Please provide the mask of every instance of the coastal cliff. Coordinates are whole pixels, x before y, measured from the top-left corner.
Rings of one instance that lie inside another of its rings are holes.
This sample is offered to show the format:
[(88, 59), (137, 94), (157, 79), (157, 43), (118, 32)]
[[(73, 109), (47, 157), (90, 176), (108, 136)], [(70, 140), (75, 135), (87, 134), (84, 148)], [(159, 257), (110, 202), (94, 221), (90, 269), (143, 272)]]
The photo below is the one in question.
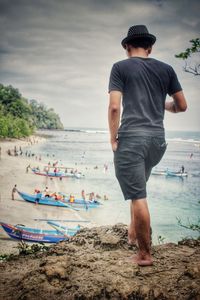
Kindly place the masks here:
[(28, 300), (41, 299), (60, 299), (135, 299), (139, 300), (146, 299), (193, 299), (197, 300), (200, 299), (200, 240), (186, 240), (177, 244), (171, 243), (151, 247), (154, 260), (154, 265), (150, 267), (140, 267), (132, 263), (130, 259), (131, 255), (136, 252), (136, 248), (132, 247), (127, 244), (127, 226), (120, 224), (113, 226), (96, 227), (91, 229), (83, 229), (74, 237), (68, 242), (62, 242), (52, 246), (45, 252), (37, 252), (34, 254), (26, 256), (18, 256), (7, 262), (1, 263), (0, 291), (1, 299), (7, 300), (24, 299)]

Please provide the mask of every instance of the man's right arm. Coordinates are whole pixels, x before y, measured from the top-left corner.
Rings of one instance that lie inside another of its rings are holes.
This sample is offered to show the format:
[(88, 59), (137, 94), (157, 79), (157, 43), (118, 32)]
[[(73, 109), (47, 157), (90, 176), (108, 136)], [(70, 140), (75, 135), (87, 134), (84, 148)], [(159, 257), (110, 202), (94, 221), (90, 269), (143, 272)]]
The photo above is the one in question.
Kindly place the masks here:
[(110, 98), (108, 110), (108, 118), (110, 134), (110, 140), (113, 151), (116, 151), (117, 147), (117, 139), (118, 131), (120, 120), (121, 103), (122, 93), (118, 91), (111, 91), (110, 94)]
[(173, 100), (171, 101), (166, 101), (165, 104), (165, 110), (166, 110), (173, 113), (184, 112), (186, 111), (187, 107), (187, 103), (184, 95), (182, 91), (180, 91), (172, 95)]

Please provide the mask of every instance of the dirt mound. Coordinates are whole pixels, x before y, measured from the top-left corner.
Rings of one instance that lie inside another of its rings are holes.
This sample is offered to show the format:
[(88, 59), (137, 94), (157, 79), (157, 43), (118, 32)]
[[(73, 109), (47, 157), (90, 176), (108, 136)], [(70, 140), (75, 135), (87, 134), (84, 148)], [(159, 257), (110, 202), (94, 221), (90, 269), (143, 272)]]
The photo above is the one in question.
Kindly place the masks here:
[(172, 243), (158, 246), (153, 246), (154, 265), (150, 267), (140, 267), (131, 263), (127, 258), (131, 256), (137, 250), (127, 244), (127, 226), (120, 224), (110, 227), (108, 226), (82, 230), (69, 242), (62, 242), (52, 247), (45, 253), (37, 253), (34, 255), (23, 257), (20, 256), (15, 260), (0, 264), (1, 270), (0, 289), (1, 299), (8, 300), (22, 299), (30, 300), (57, 299), (61, 300), (72, 299), (133, 299), (137, 300), (148, 299), (182, 299), (200, 299), (200, 241), (186, 241), (177, 245)]

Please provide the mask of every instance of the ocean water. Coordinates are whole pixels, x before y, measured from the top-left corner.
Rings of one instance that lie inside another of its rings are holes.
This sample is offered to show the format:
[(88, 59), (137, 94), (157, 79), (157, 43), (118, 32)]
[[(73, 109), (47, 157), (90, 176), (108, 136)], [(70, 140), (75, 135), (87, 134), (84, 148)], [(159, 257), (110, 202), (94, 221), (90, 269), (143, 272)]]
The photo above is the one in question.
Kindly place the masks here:
[[(108, 132), (103, 130), (85, 130), (52, 131), (39, 132), (50, 136), (46, 143), (33, 145), (30, 150), (37, 155), (41, 155), (44, 165), (50, 161), (51, 163), (57, 161), (59, 166), (72, 167), (82, 172), (85, 176), (83, 179), (76, 179), (68, 178), (62, 180), (62, 185), (60, 185), (59, 179), (54, 179), (57, 191), (80, 196), (82, 188), (87, 193), (93, 192), (101, 196), (103, 205), (101, 208), (79, 212), (81, 217), (89, 219), (95, 224), (100, 225), (114, 224), (120, 222), (127, 224), (130, 222), (129, 201), (124, 201), (123, 197), (114, 173), (113, 158), (113, 154), (110, 147)], [(166, 242), (176, 242), (185, 237), (198, 237), (197, 233), (182, 227), (178, 225), (177, 218), (180, 218), (183, 224), (197, 223), (200, 216), (200, 132), (167, 132), (166, 137), (168, 144), (167, 150), (162, 160), (156, 168), (178, 171), (183, 164), (188, 174), (188, 178), (182, 178), (159, 176), (151, 175), (147, 185), (149, 209), (151, 216), (151, 224), (153, 231), (153, 240), (154, 244), (159, 243), (159, 236)], [(108, 196), (108, 200), (103, 200), (104, 195)], [(107, 164), (107, 170), (104, 169)]]

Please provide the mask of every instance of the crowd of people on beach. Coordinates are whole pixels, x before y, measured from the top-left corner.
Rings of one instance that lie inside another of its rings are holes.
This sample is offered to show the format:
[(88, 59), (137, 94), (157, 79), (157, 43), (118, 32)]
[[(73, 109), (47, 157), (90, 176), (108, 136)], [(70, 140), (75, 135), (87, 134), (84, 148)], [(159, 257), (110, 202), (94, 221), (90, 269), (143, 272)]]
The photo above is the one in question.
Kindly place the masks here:
[[(47, 152), (46, 157), (53, 158), (54, 160), (53, 162), (49, 161), (47, 165), (43, 167), (42, 172), (45, 172), (47, 174), (52, 171), (55, 175), (57, 177), (60, 173), (67, 176), (68, 174), (74, 175), (78, 174), (82, 175), (77, 168), (73, 168), (58, 166), (59, 162), (58, 160), (55, 160), (55, 154), (50, 155)], [(16, 145), (7, 149), (6, 152), (9, 156), (17, 156), (29, 158), (36, 160), (38, 160), (38, 162), (42, 162), (45, 158), (43, 158), (41, 154), (33, 153), (31, 150), (23, 149), (21, 145)], [(40, 191), (39, 189), (35, 189), (34, 193), (38, 194), (37, 195), (37, 200), (44, 196), (45, 197), (49, 197), (53, 198), (57, 201), (64, 201), (68, 200), (72, 203), (76, 200), (75, 195), (71, 194), (67, 196), (63, 194), (54, 192), (50, 193), (47, 186), (44, 191)], [(108, 197), (105, 193), (102, 197), (98, 193), (90, 192), (86, 194), (83, 189), (81, 192), (81, 198), (86, 201), (93, 202), (100, 200), (98, 199), (108, 200)], [(39, 165), (36, 167), (32, 167), (30, 162), (25, 168), (25, 173), (29, 173), (29, 171), (34, 169), (39, 172), (41, 171), (41, 166)], [(35, 138), (31, 138), (27, 140), (27, 144), (25, 147), (32, 145), (39, 142), (39, 139)], [(17, 191), (17, 185), (15, 184), (12, 189), (11, 194), (11, 199), (15, 201), (15, 195)], [(105, 174), (108, 170), (108, 165), (105, 163), (103, 166), (103, 171)], [(2, 149), (0, 146), (0, 158), (1, 160)], [(94, 169), (98, 170), (100, 168), (96, 165)], [(61, 181), (63, 176), (58, 176)], [(53, 181), (53, 176), (49, 178)], [(88, 169), (88, 167), (85, 168)]]
[[(25, 155), (27, 157), (33, 157), (36, 155), (30, 151), (26, 150), (25, 152), (23, 151), (21, 146), (18, 146), (14, 145), (14, 148), (8, 148), (7, 150), (7, 154), (10, 156), (20, 156)], [(31, 145), (39, 143), (41, 140), (41, 138), (32, 136), (32, 137), (27, 138), (26, 140), (27, 144), (24, 146), (28, 147), (26, 146), (31, 146)]]
[[(58, 167), (59, 161), (55, 159), (53, 162), (49, 161), (47, 165), (43, 167), (42, 172), (45, 172), (47, 174), (52, 170), (55, 176), (61, 174), (65, 175), (69, 174), (74, 175), (80, 173), (77, 168)], [(72, 204), (75, 200), (75, 196), (72, 194), (69, 195), (68, 198), (63, 194), (54, 192), (50, 193), (47, 186), (43, 192), (36, 189), (34, 193), (37, 193), (37, 200), (44, 196), (45, 197), (49, 197), (53, 198), (57, 201), (64, 201), (69, 200)], [(7, 154), (11, 156), (20, 156), (25, 155), (26, 157), (30, 157), (41, 162), (42, 160), (42, 155), (33, 153), (29, 150), (23, 150), (21, 146), (17, 147), (16, 145), (11, 149), (7, 149)], [(81, 192), (81, 198), (90, 202), (97, 201), (101, 199), (108, 200), (108, 197), (105, 193), (102, 197), (97, 193), (91, 192), (86, 194), (83, 189)], [(13, 200), (15, 199), (15, 195), (17, 191), (17, 187), (16, 183), (12, 189), (11, 198)], [(26, 165), (25, 173), (29, 173), (29, 170), (32, 170), (31, 164)], [(105, 174), (108, 170), (108, 164), (105, 163), (103, 166), (103, 171)], [(185, 167), (182, 165), (179, 171), (181, 173), (185, 173)], [(41, 167), (39, 165), (33, 169), (39, 172), (41, 171)], [(32, 140), (28, 142), (32, 145), (34, 143), (38, 143), (38, 140)], [(99, 169), (98, 165), (94, 165), (94, 171)], [(0, 146), (0, 160), (1, 156), (2, 150)], [(63, 176), (58, 176), (61, 181)], [(190, 154), (190, 158), (193, 157), (193, 153)], [(56, 158), (54, 154), (52, 154), (52, 158)], [(53, 181), (53, 176), (49, 178)], [(45, 155), (50, 158), (49, 154)]]
[[(44, 191), (37, 189), (34, 190), (34, 194), (36, 194), (37, 195), (36, 200), (36, 204), (39, 203), (40, 199), (43, 197), (48, 199), (49, 198), (53, 199), (52, 198), (56, 201), (61, 201), (65, 202), (74, 203), (76, 200), (75, 196), (73, 194), (67, 195), (63, 193), (51, 192), (48, 187), (47, 185), (44, 190)], [(98, 200), (103, 198), (98, 194), (93, 193), (95, 192), (91, 192), (86, 194), (84, 190), (81, 191), (81, 196), (82, 200), (84, 200), (89, 203), (98, 203)], [(104, 200), (108, 200), (108, 198), (105, 194), (103, 197)]]
[[(52, 198), (56, 201), (68, 201), (71, 203), (75, 202), (76, 199), (74, 195), (73, 194), (67, 195), (63, 193), (51, 192), (48, 187), (47, 185), (43, 191), (40, 191), (42, 190), (36, 188), (33, 193), (37, 195), (36, 200), (36, 204), (39, 203), (40, 199), (43, 197), (48, 199), (49, 198), (53, 199)], [(99, 202), (97, 201), (101, 199), (105, 200), (108, 200), (108, 196), (105, 194), (102, 196), (101, 196), (97, 193), (91, 192), (86, 194), (84, 189), (82, 189), (81, 194), (81, 198), (84, 200), (89, 202), (90, 203), (94, 203)], [(14, 200), (15, 200), (15, 195), (18, 190), (17, 188), (17, 184), (15, 184), (11, 192), (11, 199)], [(28, 169), (31, 168), (29, 164), (26, 168), (26, 173), (28, 173)]]

